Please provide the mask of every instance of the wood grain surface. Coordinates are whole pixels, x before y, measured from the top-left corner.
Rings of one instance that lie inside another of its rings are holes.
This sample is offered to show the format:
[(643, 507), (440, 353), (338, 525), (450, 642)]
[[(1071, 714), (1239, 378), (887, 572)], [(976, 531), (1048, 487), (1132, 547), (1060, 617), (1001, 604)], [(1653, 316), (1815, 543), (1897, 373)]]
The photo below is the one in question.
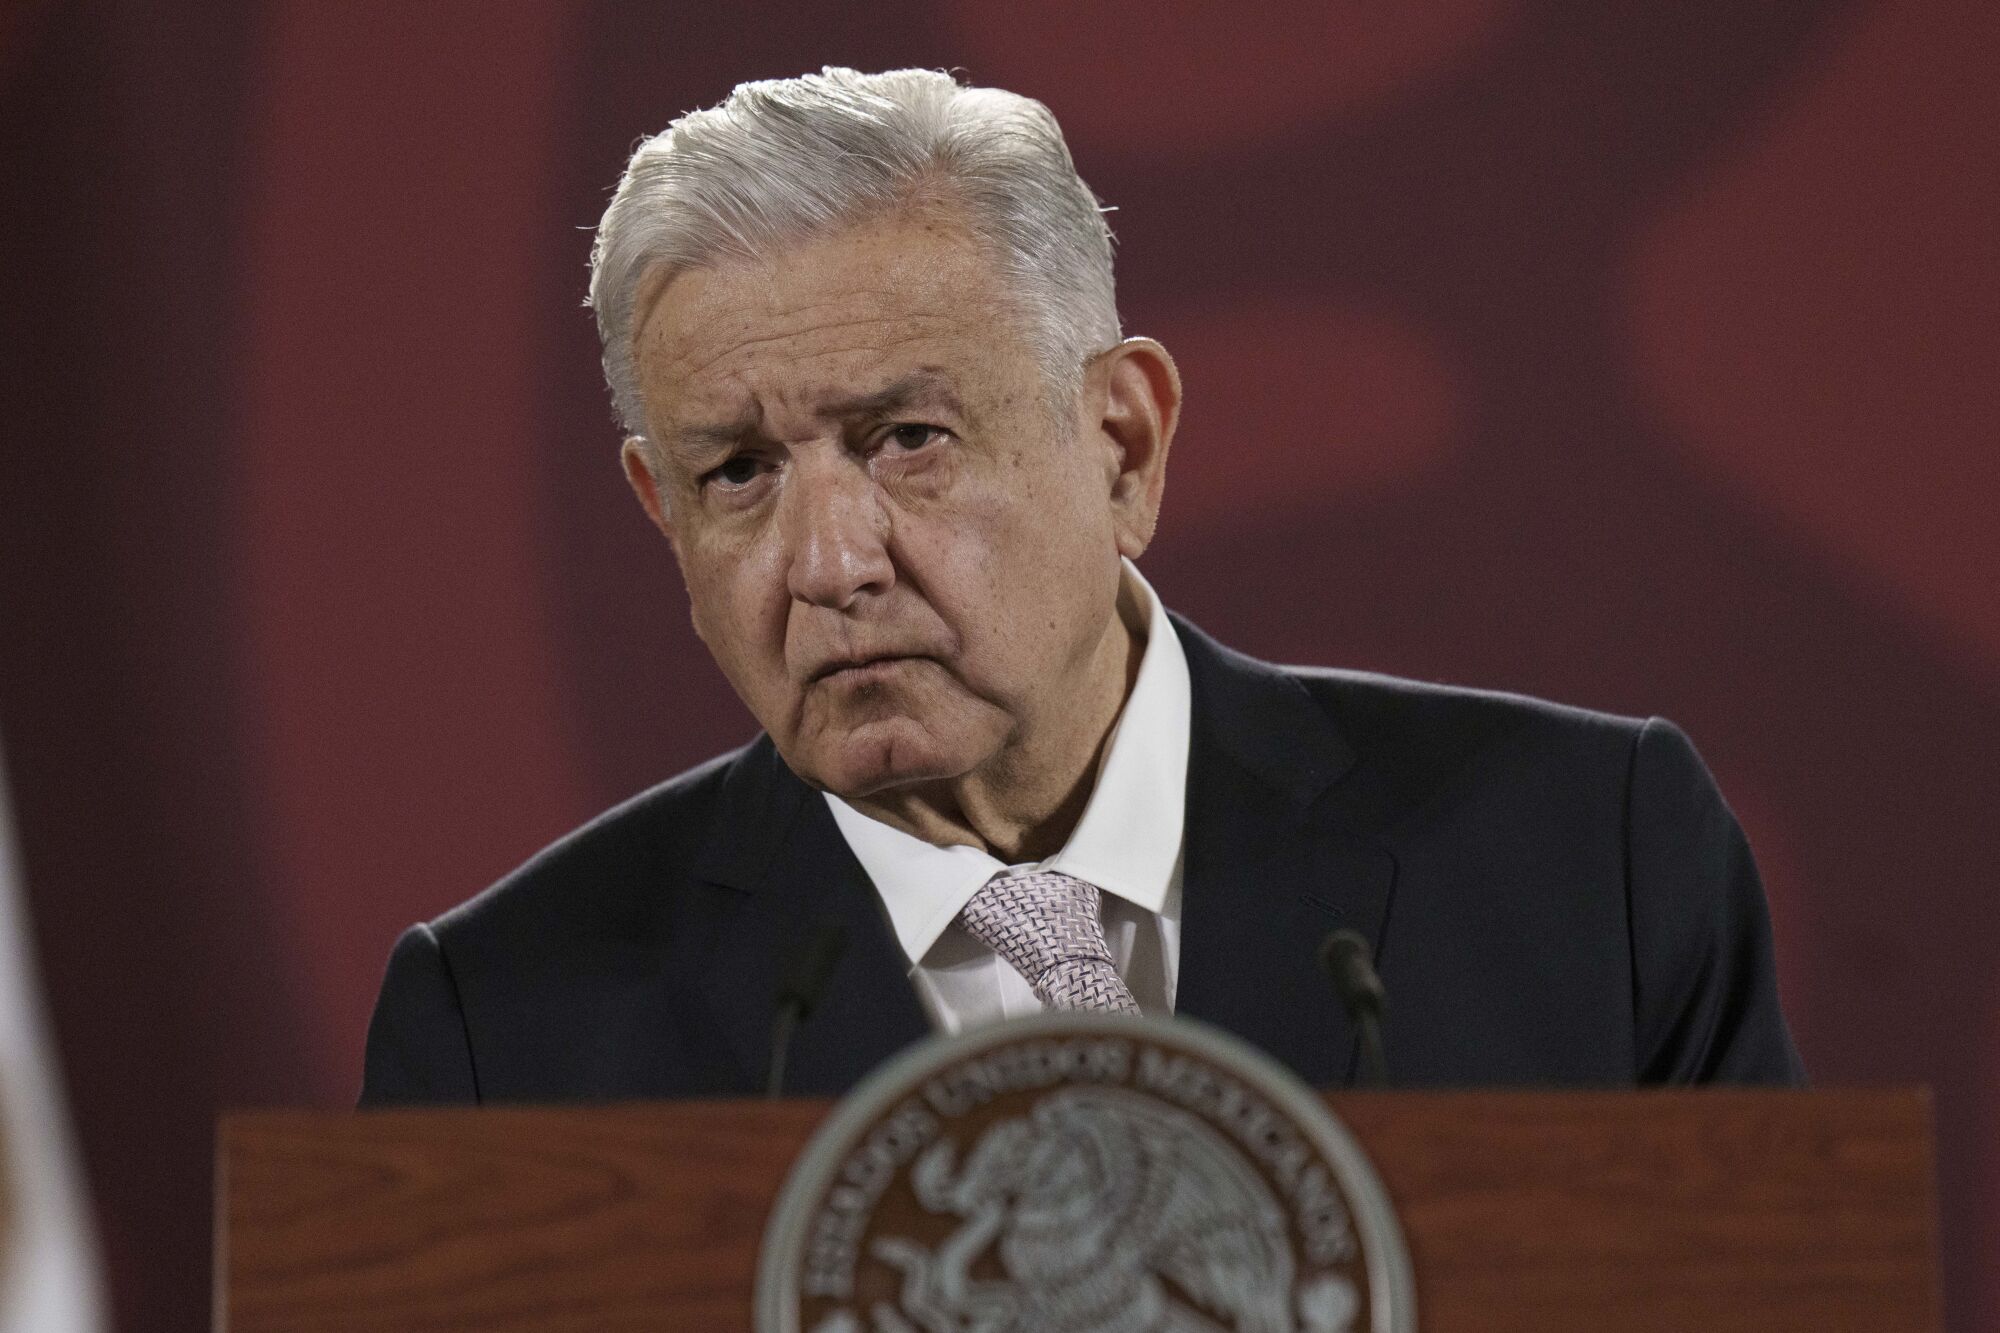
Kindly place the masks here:
[[(1340, 1094), (1328, 1099), (1371, 1156), (1401, 1216), (1417, 1275), (1419, 1327), (1427, 1333), (1461, 1330), (1934, 1330), (1940, 1327), (1929, 1101), (1921, 1091)], [(592, 1108), (250, 1113), (225, 1118), (219, 1133), (215, 1327), (239, 1333), (285, 1330), (747, 1329), (756, 1256), (770, 1201), (828, 1104), (797, 1101), (673, 1103)]]

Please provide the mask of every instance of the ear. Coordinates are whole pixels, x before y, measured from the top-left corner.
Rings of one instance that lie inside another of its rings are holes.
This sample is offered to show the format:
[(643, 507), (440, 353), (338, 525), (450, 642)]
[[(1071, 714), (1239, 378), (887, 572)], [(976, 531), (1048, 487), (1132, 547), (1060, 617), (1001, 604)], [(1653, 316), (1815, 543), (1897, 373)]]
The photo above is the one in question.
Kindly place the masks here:
[(674, 537), (667, 504), (651, 448), (644, 437), (635, 435), (625, 438), (621, 450), (621, 460), (627, 480), (650, 520), (671, 541)]
[(1099, 357), (1092, 370), (1102, 387), (1092, 399), (1102, 404), (1095, 428), (1112, 449), (1111, 500), (1119, 550), (1126, 558), (1138, 558), (1152, 540), (1163, 493), (1165, 465), (1181, 406), (1181, 384), (1176, 366), (1164, 347), (1150, 338), (1128, 338)]

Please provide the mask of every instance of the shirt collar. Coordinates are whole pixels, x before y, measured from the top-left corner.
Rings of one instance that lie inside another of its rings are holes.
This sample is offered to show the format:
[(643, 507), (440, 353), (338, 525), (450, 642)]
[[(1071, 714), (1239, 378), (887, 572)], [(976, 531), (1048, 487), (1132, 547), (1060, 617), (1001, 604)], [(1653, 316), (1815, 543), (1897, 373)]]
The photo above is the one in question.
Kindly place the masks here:
[(983, 850), (965, 846), (938, 847), (864, 815), (830, 792), (824, 796), (842, 835), (877, 889), (911, 965), (918, 964), (982, 884), (1009, 868), (1052, 870), (1076, 876), (1153, 913), (1162, 911), (1182, 841), (1190, 728), (1191, 691), (1185, 654), (1158, 595), (1129, 560), (1123, 562), (1120, 607), (1134, 616), (1147, 637), (1133, 688), (1108, 739), (1090, 799), (1070, 838), (1054, 856), (1031, 866), (1009, 867)]

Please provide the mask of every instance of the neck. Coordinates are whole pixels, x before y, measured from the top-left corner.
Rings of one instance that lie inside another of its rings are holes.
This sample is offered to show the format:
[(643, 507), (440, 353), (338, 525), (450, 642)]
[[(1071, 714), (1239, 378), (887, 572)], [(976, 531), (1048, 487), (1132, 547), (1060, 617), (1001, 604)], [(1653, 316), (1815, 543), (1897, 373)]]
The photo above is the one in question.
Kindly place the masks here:
[(1129, 588), (1121, 588), (1117, 608), (1089, 662), (1084, 685), (1070, 696), (1080, 702), (1062, 723), (1006, 749), (981, 768), (952, 779), (900, 788), (851, 802), (861, 812), (936, 846), (969, 845), (1008, 863), (1036, 862), (1056, 853), (1070, 837), (1089, 802), (1105, 746), (1135, 682), (1145, 643), (1140, 613)]

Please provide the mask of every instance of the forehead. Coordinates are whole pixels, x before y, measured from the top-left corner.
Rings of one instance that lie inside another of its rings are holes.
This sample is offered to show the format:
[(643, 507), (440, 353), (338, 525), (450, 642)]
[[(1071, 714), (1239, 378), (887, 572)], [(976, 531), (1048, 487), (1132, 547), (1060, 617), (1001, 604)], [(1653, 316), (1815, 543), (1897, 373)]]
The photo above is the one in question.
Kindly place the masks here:
[(753, 261), (736, 260), (678, 273), (643, 293), (634, 347), (641, 388), (654, 424), (773, 406), (810, 410), (816, 398), (849, 397), (921, 367), (974, 386), (1016, 372), (1026, 351), (997, 273), (978, 242), (947, 217), (895, 215)]

